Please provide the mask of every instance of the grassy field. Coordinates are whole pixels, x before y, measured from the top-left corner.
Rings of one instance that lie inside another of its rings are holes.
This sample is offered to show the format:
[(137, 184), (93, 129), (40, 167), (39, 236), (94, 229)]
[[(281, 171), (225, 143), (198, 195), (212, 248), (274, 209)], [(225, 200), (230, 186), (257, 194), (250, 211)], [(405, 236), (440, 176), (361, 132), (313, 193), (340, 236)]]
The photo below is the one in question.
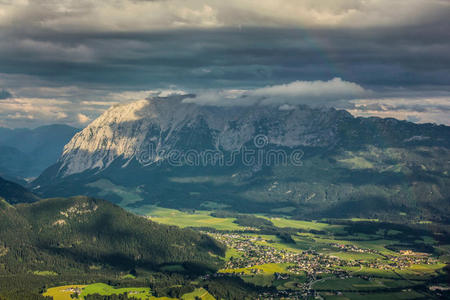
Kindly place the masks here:
[(242, 252), (237, 251), (236, 249), (229, 248), (226, 250), (225, 259), (225, 260), (229, 260), (231, 257), (236, 258), (240, 257), (242, 256)]
[(58, 274), (58, 273), (51, 271), (34, 271), (32, 272), (34, 275), (47, 276), (57, 276)]
[(246, 268), (230, 269), (223, 269), (218, 272), (225, 273), (243, 273), (248, 275), (253, 274), (252, 271), (254, 270), (258, 270), (263, 274), (285, 273), (287, 273), (286, 267), (290, 264), (280, 264), (271, 263), (267, 264), (257, 265), (250, 267)]
[[(348, 240), (343, 237), (336, 238), (332, 236), (326, 235), (321, 235), (321, 236), (309, 234), (301, 234), (301, 236), (308, 237), (312, 238), (316, 243), (321, 244), (327, 245), (335, 243), (339, 244), (348, 245), (353, 245), (359, 248), (363, 248), (370, 249), (378, 251), (382, 254), (396, 256), (401, 255), (398, 253), (385, 248), (385, 246), (395, 242), (391, 240), (378, 239), (374, 240)], [(348, 236), (349, 239), (355, 237), (353, 236)]]
[(84, 287), (80, 296), (82, 298), (88, 295), (94, 294), (98, 294), (102, 295), (107, 296), (115, 294), (118, 295), (128, 293), (128, 295), (138, 299), (150, 299), (152, 296), (150, 288), (121, 288), (117, 289), (106, 284), (101, 283), (97, 283), (93, 284)]
[(401, 292), (383, 293), (360, 293), (362, 292), (354, 293), (341, 293), (341, 295), (334, 295), (334, 293), (321, 293), (325, 300), (377, 300), (381, 299), (386, 300), (404, 300), (421, 299), (425, 299), (423, 295), (414, 291), (406, 290)]
[[(42, 295), (53, 297), (53, 300), (62, 300), (85, 299), (86, 296), (96, 294), (107, 296), (124, 294), (126, 293), (136, 299), (145, 300), (174, 300), (174, 298), (162, 297), (156, 297), (152, 296), (150, 288), (115, 288), (103, 283), (96, 283), (89, 285), (69, 285), (50, 288)], [(193, 300), (199, 298), (205, 300), (216, 300), (209, 292), (202, 288), (196, 288), (193, 292), (183, 295), (181, 299), (186, 300)], [(82, 291), (78, 298), (72, 298), (71, 296), (76, 288)]]
[(414, 280), (412, 279), (423, 280), (429, 279), (438, 275), (441, 271), (444, 266), (445, 268), (445, 264), (435, 264), (433, 265), (413, 265), (408, 268), (402, 270), (398, 270), (395, 272), (404, 278)]
[(316, 282), (313, 286), (314, 289), (318, 291), (324, 290), (343, 291), (371, 291), (379, 289), (392, 288), (398, 288), (396, 287), (407, 288), (418, 283), (404, 280), (384, 279), (376, 278), (369, 280), (361, 279), (363, 278), (354, 277), (346, 279), (334, 278), (328, 278), (321, 281)]
[(276, 227), (285, 228), (287, 227), (300, 229), (304, 230), (333, 231), (338, 231), (344, 227), (340, 225), (332, 225), (325, 223), (318, 222), (312, 221), (306, 221), (296, 220), (278, 217), (274, 217), (270, 218), (269, 217), (261, 216), (271, 221)]
[(178, 226), (183, 228), (186, 227), (209, 227), (214, 228), (218, 230), (243, 230), (243, 228), (233, 222), (236, 218), (220, 218), (212, 217), (209, 211), (197, 211), (190, 213), (177, 210), (164, 208), (154, 206), (152, 207), (147, 207), (145, 214), (152, 220), (156, 222), (165, 224)]
[[(242, 230), (244, 228), (232, 222), (236, 220), (234, 218), (217, 218), (210, 215), (212, 211), (202, 210), (197, 210), (194, 212), (185, 212), (174, 209), (164, 208), (156, 206), (142, 206), (136, 213), (146, 215), (156, 222), (183, 227), (210, 227), (219, 230)], [(270, 218), (265, 216), (257, 215), (258, 217), (262, 217), (269, 220), (277, 227), (284, 228), (288, 227), (303, 230), (313, 230), (335, 232), (341, 232), (344, 226), (340, 225), (332, 225), (320, 222), (295, 220), (284, 218)], [(204, 208), (209, 208), (210, 204), (209, 202), (205, 202)]]
[(181, 299), (184, 300), (194, 300), (198, 299), (207, 300), (215, 300), (215, 298), (204, 289), (202, 288), (197, 288), (191, 293), (190, 293), (183, 295)]
[(273, 274), (259, 274), (255, 275), (245, 275), (240, 277), (246, 282), (256, 285), (256, 286), (269, 287), (273, 285), (273, 282), (275, 278)]
[(359, 275), (372, 276), (384, 278), (397, 279), (401, 279), (401, 278), (397, 273), (392, 270), (386, 270), (375, 268), (361, 267), (343, 267), (341, 268), (348, 271), (353, 275)]
[(371, 253), (348, 252), (325, 252), (327, 255), (339, 257), (341, 259), (346, 260), (350, 260), (352, 261), (357, 260), (370, 261), (383, 258), (382, 256), (377, 254)]
[(74, 293), (73, 290), (77, 288), (81, 289), (87, 286), (85, 285), (68, 285), (66, 286), (62, 286), (50, 288), (42, 295), (44, 296), (48, 296), (53, 297), (53, 300), (72, 300), (74, 299), (70, 297)]
[(50, 288), (42, 295), (53, 297), (53, 300), (72, 300), (73, 298), (71, 296), (74, 292), (75, 289), (80, 289), (81, 293), (79, 297), (74, 299), (83, 299), (88, 295), (99, 294), (105, 296), (109, 296), (114, 294), (117, 295), (128, 293), (129, 296), (133, 296), (134, 298), (143, 300), (148, 299), (170, 299), (168, 298), (159, 298), (153, 297), (149, 288), (121, 288), (117, 289), (106, 284), (102, 283), (96, 283), (89, 285), (69, 285)]

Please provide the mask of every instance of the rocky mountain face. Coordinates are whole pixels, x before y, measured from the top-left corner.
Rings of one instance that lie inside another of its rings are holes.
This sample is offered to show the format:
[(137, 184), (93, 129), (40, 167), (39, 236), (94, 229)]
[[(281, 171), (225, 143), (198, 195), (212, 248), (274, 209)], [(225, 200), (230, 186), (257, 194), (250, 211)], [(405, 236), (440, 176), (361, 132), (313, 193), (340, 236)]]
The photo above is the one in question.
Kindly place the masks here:
[(154, 146), (154, 153), (169, 152), (174, 149), (183, 150), (222, 150), (226, 152), (238, 150), (248, 143), (252, 143), (256, 134), (264, 135), (272, 145), (282, 147), (296, 147), (300, 146), (323, 147), (332, 145), (336, 140), (337, 123), (350, 118), (349, 114), (343, 111), (327, 110), (313, 110), (306, 107), (286, 110), (282, 110), (272, 107), (231, 107), (223, 108), (202, 106), (183, 103), (181, 96), (174, 99), (163, 99), (143, 100), (129, 104), (114, 106), (97, 119), (84, 130), (77, 134), (65, 147), (60, 161), (61, 165), (58, 175), (62, 177), (95, 169), (100, 171), (105, 169), (118, 159), (128, 161), (136, 159), (144, 165), (152, 164), (161, 159), (157, 154), (144, 162), (141, 157), (148, 149), (149, 145)]
[(0, 174), (6, 178), (19, 182), (24, 178), (37, 176), (48, 167), (56, 162), (60, 156), (64, 146), (79, 130), (75, 128), (65, 125), (51, 125), (39, 127), (34, 129), (18, 129), (0, 128)]
[(46, 196), (83, 194), (110, 198), (125, 207), (137, 209), (148, 204), (157, 204), (172, 207), (216, 207), (247, 211), (256, 211), (291, 214), (295, 216), (379, 216), (403, 215), (441, 219), (449, 215), (450, 127), (429, 124), (421, 125), (390, 119), (368, 118), (354, 118), (348, 112), (327, 108), (312, 108), (305, 106), (232, 106), (228, 107), (204, 106), (182, 102), (188, 95), (165, 98), (155, 98), (112, 107), (83, 130), (76, 134), (66, 146), (57, 164), (46, 170), (34, 183), (35, 191)]

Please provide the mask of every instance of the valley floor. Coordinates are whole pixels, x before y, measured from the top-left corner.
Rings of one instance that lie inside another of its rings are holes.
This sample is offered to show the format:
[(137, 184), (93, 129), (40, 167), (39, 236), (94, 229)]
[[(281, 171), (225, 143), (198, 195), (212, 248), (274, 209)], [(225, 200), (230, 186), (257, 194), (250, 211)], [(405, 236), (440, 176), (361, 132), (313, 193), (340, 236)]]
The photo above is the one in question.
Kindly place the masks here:
[[(292, 298), (353, 299), (425, 299), (441, 297), (449, 287), (445, 282), (447, 257), (450, 249), (447, 245), (442, 245), (429, 236), (411, 237), (421, 239), (414, 241), (418, 244), (427, 245), (430, 249), (439, 250), (431, 254), (412, 249), (415, 244), (396, 239), (404, 232), (398, 232), (394, 229), (380, 229), (371, 234), (358, 232), (349, 233), (346, 225), (333, 225), (326, 222), (293, 220), (281, 217), (256, 216), (271, 221), (274, 227), (281, 229), (290, 229), (291, 240), (287, 241), (274, 234), (268, 234), (265, 229), (240, 226), (233, 217), (220, 218), (208, 211), (182, 211), (153, 207), (146, 214), (154, 221), (173, 225), (197, 227), (228, 246), (225, 268), (212, 276), (235, 276), (257, 286), (272, 287), (272, 291), (260, 294), (260, 298)], [(372, 222), (375, 227), (379, 220), (366, 220), (352, 219), (351, 223), (362, 222)]]
[[(145, 275), (122, 274), (114, 285), (92, 281), (82, 285), (71, 285), (69, 280), (66, 285), (57, 286), (47, 285), (41, 295), (51, 297), (55, 300), (84, 299), (106, 299), (95, 296), (126, 295), (124, 299), (215, 299), (214, 281), (227, 280), (239, 280), (251, 288), (252, 298), (265, 299), (385, 299), (445, 299), (449, 294), (449, 280), (448, 267), (450, 252), (450, 245), (446, 245), (420, 230), (409, 230), (392, 224), (392, 229), (376, 220), (365, 220), (355, 219), (342, 222), (292, 220), (281, 216), (245, 215), (226, 215), (213, 211), (181, 211), (153, 206), (149, 206), (136, 212), (156, 222), (183, 227), (188, 227), (209, 235), (227, 246), (223, 268), (215, 273), (189, 278), (190, 291), (181, 293), (176, 297), (171, 298), (168, 291), (164, 297), (147, 287)], [(45, 278), (50, 282), (59, 275), (48, 269), (48, 271), (31, 272), (30, 276)], [(168, 274), (183, 272), (183, 265), (170, 265), (159, 270)], [(181, 289), (182, 284), (167, 287)], [(121, 280), (127, 283), (121, 285)]]

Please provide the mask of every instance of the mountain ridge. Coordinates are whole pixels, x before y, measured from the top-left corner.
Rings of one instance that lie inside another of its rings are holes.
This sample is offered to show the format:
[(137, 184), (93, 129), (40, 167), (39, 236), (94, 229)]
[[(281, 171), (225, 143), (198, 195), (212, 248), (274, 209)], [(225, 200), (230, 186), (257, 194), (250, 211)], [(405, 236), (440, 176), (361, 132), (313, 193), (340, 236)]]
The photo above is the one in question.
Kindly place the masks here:
[(32, 129), (22, 128), (14, 129), (4, 128), (0, 128), (0, 174), (9, 179), (22, 184), (24, 178), (32, 177), (36, 177), (50, 165), (56, 162), (62, 151), (63, 147), (73, 136), (79, 129), (67, 125), (59, 124), (53, 124)]
[[(183, 103), (184, 95), (169, 99), (163, 98), (145, 100), (114, 106), (76, 135), (65, 147), (59, 162), (47, 170), (33, 183), (37, 193), (50, 196), (58, 192), (68, 196), (77, 193), (95, 196), (107, 196), (126, 208), (158, 203), (163, 206), (198, 208), (212, 199), (222, 205), (246, 212), (266, 212), (287, 211), (293, 216), (306, 217), (343, 216), (378, 217), (389, 214), (391, 219), (402, 212), (414, 215), (413, 219), (423, 217), (444, 221), (448, 219), (450, 206), (449, 196), (450, 127), (432, 124), (417, 124), (393, 119), (367, 118), (355, 118), (347, 112), (330, 108), (316, 108), (297, 106), (284, 110), (277, 106), (215, 107)], [(183, 154), (192, 151), (197, 154), (216, 150), (226, 158), (243, 149), (257, 152), (261, 150), (288, 156), (296, 151), (301, 152), (300, 165), (248, 163), (240, 155), (232, 165), (220, 166), (211, 163), (192, 165), (185, 163), (175, 165), (167, 154), (177, 150)]]

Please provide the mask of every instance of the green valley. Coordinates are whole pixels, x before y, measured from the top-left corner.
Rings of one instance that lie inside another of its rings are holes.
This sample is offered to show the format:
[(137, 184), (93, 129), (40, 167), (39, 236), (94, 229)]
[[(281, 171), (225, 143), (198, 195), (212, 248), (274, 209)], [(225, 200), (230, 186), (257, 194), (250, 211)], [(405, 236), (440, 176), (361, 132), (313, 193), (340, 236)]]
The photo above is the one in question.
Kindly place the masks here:
[[(237, 277), (248, 283), (266, 289), (259, 297), (264, 298), (309, 298), (320, 297), (324, 299), (360, 299), (364, 297), (371, 299), (427, 299), (447, 295), (449, 270), (447, 265), (449, 254), (448, 242), (440, 240), (441, 234), (433, 231), (429, 224), (406, 224), (385, 223), (378, 220), (358, 219), (349, 220), (325, 219), (314, 221), (294, 220), (283, 216), (243, 215), (220, 211), (201, 211), (189, 210), (181, 211), (156, 207), (147, 207), (146, 214), (153, 221), (184, 227), (188, 226), (210, 235), (228, 246), (224, 269), (219, 270), (218, 276)], [(247, 219), (246, 226), (238, 225), (240, 218)], [(268, 224), (259, 220), (268, 220)], [(251, 221), (255, 226), (248, 226)], [(286, 239), (286, 235), (290, 235), (290, 239)]]

